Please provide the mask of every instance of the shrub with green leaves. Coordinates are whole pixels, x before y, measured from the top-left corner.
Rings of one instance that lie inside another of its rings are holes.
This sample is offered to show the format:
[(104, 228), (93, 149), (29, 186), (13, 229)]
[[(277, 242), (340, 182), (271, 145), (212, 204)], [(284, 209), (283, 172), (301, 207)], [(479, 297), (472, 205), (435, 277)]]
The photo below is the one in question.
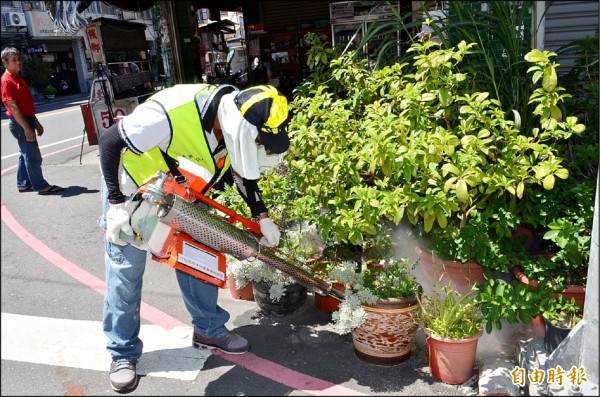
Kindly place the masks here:
[[(559, 87), (544, 87), (535, 91), (530, 101), (539, 103), (535, 111), (541, 123), (529, 136), (521, 135), (498, 101), (485, 92), (473, 92), (467, 75), (460, 72), (457, 67), (474, 44), (462, 43), (455, 48), (441, 49), (436, 42), (414, 43), (408, 51), (416, 53), (413, 64), (396, 64), (372, 71), (365, 61), (357, 62), (350, 52), (330, 61), (328, 74), (317, 81), (307, 80), (298, 90), (291, 105), (294, 113), (289, 129), (292, 139), (288, 157), (290, 171), (297, 190), (303, 193), (294, 202), (293, 217), (314, 221), (325, 239), (360, 244), (378, 234), (384, 221), (400, 222), (405, 213), (413, 224), (421, 224), (426, 232), (440, 228), (465, 226), (470, 216), (483, 216), (487, 219), (495, 214), (499, 206), (507, 206), (524, 196), (528, 186), (538, 184), (550, 190), (556, 177), (565, 179), (569, 174), (562, 165), (555, 143), (584, 130), (573, 116), (563, 121), (557, 120), (556, 106), (564, 97)], [(536, 71), (551, 74), (543, 82), (552, 81), (552, 54), (538, 51), (530, 55)]]

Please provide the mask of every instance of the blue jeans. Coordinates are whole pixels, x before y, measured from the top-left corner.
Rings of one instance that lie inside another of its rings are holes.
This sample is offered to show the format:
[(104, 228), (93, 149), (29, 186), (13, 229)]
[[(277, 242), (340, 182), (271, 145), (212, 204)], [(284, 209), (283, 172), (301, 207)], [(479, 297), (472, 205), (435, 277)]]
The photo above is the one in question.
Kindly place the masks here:
[[(33, 141), (27, 141), (24, 130), (14, 118), (10, 116), (9, 121), (9, 130), (18, 142), (20, 153), (18, 161), (17, 176), (17, 188), (23, 188), (32, 187), (35, 191), (39, 191), (48, 187), (49, 183), (44, 179), (41, 166), (42, 164), (42, 158), (37, 139)], [(26, 119), (30, 127), (35, 131), (36, 123), (35, 116), (28, 116)]]
[[(147, 258), (146, 251), (141, 250), (130, 244), (123, 246), (108, 242), (105, 237), (105, 252), (106, 292), (104, 302), (104, 311), (103, 328), (105, 335), (109, 338), (107, 348), (114, 360), (123, 359), (137, 359), (142, 355), (143, 343), (139, 337), (140, 325), (140, 312), (143, 278)], [(218, 294), (218, 287), (204, 282), (180, 270), (176, 270), (177, 280), (187, 309), (191, 315), (194, 328), (201, 336), (212, 338), (218, 338), (226, 332), (225, 324), (230, 318), (230, 314), (217, 304)], [(102, 189), (103, 215), (99, 217), (98, 224), (104, 231), (106, 226), (106, 214), (108, 210), (107, 191), (105, 182), (102, 177)]]

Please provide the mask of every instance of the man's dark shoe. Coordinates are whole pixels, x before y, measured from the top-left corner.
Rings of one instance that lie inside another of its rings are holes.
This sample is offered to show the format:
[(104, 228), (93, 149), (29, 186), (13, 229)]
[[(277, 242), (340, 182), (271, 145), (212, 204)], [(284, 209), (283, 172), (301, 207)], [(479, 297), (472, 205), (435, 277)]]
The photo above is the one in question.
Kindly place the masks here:
[(133, 390), (137, 385), (138, 379), (136, 371), (137, 360), (119, 359), (111, 363), (109, 380), (110, 378), (111, 387), (118, 392), (127, 392)]
[(249, 349), (249, 344), (246, 339), (234, 333), (229, 331), (220, 338), (206, 338), (201, 336), (196, 332), (194, 330), (193, 339), (193, 346), (196, 348), (215, 348), (227, 354), (241, 354), (246, 353)]

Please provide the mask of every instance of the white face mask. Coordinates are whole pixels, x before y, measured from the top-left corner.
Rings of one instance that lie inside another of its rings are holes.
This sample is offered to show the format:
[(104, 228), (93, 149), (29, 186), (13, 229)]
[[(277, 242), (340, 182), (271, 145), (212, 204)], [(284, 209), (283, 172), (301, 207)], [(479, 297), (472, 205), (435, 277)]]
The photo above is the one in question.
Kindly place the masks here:
[(280, 161), (281, 155), (279, 154), (267, 154), (264, 146), (259, 144), (258, 149), (258, 153), (257, 160), (259, 165), (260, 173), (264, 172), (278, 165)]

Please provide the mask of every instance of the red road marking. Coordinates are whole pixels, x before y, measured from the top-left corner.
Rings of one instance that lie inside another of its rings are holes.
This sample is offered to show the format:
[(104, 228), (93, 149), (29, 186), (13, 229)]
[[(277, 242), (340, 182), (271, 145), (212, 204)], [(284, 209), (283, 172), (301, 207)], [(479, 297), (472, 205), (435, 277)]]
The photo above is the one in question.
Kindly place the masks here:
[[(213, 349), (213, 354), (266, 378), (289, 387), (314, 395), (366, 395), (352, 389), (303, 374), (257, 356), (249, 352), (242, 355), (228, 355)], [(26, 230), (12, 215), (4, 203), (0, 203), (1, 207), (1, 219), (13, 232), (19, 238), (34, 251), (67, 274), (102, 295), (105, 291), (105, 282), (66, 259), (46, 245)], [(141, 307), (141, 317), (150, 322), (166, 329), (171, 329), (177, 326), (187, 326), (179, 320), (146, 303), (142, 302)], [(75, 146), (48, 154), (46, 156), (62, 152), (81, 145)], [(13, 166), (1, 171), (1, 176), (17, 166)]]

